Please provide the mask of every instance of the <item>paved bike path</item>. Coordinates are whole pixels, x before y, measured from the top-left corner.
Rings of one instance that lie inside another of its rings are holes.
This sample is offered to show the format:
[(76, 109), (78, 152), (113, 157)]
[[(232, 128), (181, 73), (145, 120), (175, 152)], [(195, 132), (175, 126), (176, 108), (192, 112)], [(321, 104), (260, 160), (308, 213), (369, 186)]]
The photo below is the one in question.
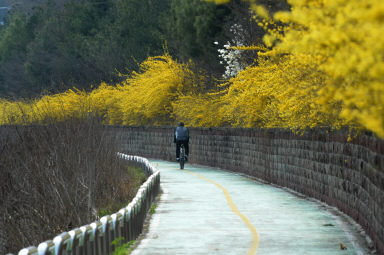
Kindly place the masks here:
[[(155, 160), (150, 161), (161, 171), (161, 187), (163, 192), (156, 211), (150, 222), (148, 233), (131, 254), (135, 255), (180, 254), (262, 254), (274, 255), (281, 254), (287, 255), (316, 254), (323, 255), (330, 254), (334, 255), (343, 254), (370, 254), (362, 235), (358, 234), (356, 228), (331, 210), (323, 205), (312, 200), (298, 196), (279, 188), (258, 182), (240, 175), (207, 167), (186, 164), (185, 171), (178, 169), (178, 163)], [(342, 251), (340, 245), (347, 247)]]

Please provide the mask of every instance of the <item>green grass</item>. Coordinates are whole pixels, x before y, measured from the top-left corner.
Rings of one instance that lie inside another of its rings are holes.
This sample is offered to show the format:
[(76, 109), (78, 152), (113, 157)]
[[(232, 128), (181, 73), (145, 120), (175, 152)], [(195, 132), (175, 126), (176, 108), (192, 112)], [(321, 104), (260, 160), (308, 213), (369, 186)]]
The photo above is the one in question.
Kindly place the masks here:
[(112, 240), (112, 245), (115, 246), (115, 250), (113, 254), (114, 255), (124, 255), (128, 254), (133, 251), (132, 247), (136, 242), (136, 240), (131, 241), (126, 243), (123, 242), (125, 238), (121, 237), (119, 238), (118, 238), (113, 241)]
[(153, 215), (155, 213), (156, 209), (158, 206), (158, 204), (157, 203), (153, 203), (151, 206), (150, 210), (149, 211), (150, 214)]

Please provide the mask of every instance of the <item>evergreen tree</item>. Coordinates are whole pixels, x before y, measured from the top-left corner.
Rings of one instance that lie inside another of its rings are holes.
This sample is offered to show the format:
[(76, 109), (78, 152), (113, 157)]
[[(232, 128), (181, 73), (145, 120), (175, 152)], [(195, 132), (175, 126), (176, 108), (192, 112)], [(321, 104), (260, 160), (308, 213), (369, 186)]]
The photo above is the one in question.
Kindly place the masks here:
[(0, 31), (0, 94), (11, 96), (14, 96), (18, 94), (25, 96), (31, 91), (29, 80), (24, 70), (24, 65), (28, 45), (35, 39), (35, 32), (42, 22), (42, 9), (36, 9), (34, 14), (28, 18), (27, 16), (21, 13), (17, 12), (12, 15), (9, 22), (9, 25)]
[(224, 32), (224, 27), (227, 22), (231, 20), (231, 12), (227, 5), (218, 5), (200, 0), (172, 0), (171, 9), (171, 14), (167, 23), (167, 40), (172, 51), (180, 58), (185, 61), (191, 59), (205, 69), (211, 72), (218, 73), (222, 72), (222, 68), (219, 63), (217, 49), (213, 42), (218, 41), (224, 41), (228, 40)]

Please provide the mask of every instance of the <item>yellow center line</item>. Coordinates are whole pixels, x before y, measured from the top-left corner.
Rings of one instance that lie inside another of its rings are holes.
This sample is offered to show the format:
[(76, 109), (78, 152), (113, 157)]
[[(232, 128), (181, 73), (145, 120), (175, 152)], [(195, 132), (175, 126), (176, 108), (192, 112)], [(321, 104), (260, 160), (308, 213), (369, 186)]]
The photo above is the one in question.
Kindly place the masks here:
[(252, 255), (256, 254), (257, 248), (258, 250), (259, 240), (259, 236), (257, 232), (255, 227), (252, 224), (247, 217), (240, 212), (230, 196), (228, 191), (222, 186), (221, 185), (214, 182), (213, 181), (193, 172), (187, 171), (189, 170), (183, 170), (188, 173), (196, 176), (202, 179), (215, 185), (222, 190), (226, 198), (227, 202), (234, 213), (239, 216), (249, 229), (251, 231), (252, 235), (252, 241), (251, 246), (248, 251), (247, 255)]

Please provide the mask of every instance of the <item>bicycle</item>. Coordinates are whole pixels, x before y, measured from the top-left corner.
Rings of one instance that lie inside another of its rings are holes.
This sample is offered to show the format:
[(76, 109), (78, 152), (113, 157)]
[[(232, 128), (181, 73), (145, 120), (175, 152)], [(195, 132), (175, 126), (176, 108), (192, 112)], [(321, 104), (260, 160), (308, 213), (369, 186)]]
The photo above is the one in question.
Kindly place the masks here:
[(180, 150), (180, 159), (179, 161), (180, 165), (180, 169), (184, 169), (184, 165), (186, 160), (185, 151), (184, 145), (182, 144), (181, 143)]

